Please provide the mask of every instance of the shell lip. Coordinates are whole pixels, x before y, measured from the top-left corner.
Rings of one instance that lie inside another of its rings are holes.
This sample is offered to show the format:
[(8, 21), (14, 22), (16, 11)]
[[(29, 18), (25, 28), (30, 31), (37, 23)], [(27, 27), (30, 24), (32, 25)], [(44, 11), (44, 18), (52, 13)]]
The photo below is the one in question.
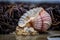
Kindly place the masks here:
[[(31, 9), (31, 10), (27, 11), (27, 13), (31, 11), (32, 10), (35, 11), (36, 11), (38, 12), (36, 12), (36, 16), (32, 17), (26, 22), (25, 23), (20, 25), (18, 21), (18, 26), (23, 27), (29, 22), (37, 17), (39, 13), (41, 10), (42, 9), (44, 9), (42, 7), (39, 7), (35, 8)], [(37, 10), (40, 10), (38, 11)], [(23, 14), (23, 16), (24, 16), (24, 15)], [(36, 9), (36, 10), (35, 10), (35, 9)]]

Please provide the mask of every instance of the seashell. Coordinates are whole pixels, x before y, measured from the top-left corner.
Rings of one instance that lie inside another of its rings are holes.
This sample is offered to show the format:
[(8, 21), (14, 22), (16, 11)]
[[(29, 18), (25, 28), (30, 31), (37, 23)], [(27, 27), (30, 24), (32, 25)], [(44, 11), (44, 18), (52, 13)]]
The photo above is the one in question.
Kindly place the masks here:
[(31, 35), (36, 35), (37, 33), (36, 29), (35, 31), (34, 28), (30, 27), (25, 27), (24, 30), (25, 32)]
[[(21, 17), (18, 23), (18, 24), (20, 27), (25, 27), (26, 24), (29, 22), (32, 21), (32, 23), (35, 29), (39, 31), (46, 31), (50, 26), (52, 22), (50, 15), (42, 8), (41, 7), (34, 8), (28, 11), (27, 11), (27, 13), (25, 13), (23, 16), (24, 18)], [(21, 19), (24, 19), (24, 20), (22, 20), (22, 22), (21, 22)], [(28, 31), (29, 29), (27, 28), (28, 30), (27, 30)], [(23, 23), (22, 22), (23, 22)]]
[(34, 28), (30, 27), (25, 27), (24, 30), (29, 33), (30, 32), (34, 32), (35, 31)]
[[(33, 19), (37, 17), (39, 14), (39, 13), (41, 10), (40, 9), (42, 8), (40, 7), (38, 8), (34, 8), (30, 10), (23, 14), (23, 17), (22, 15), (18, 23), (18, 26), (23, 27), (29, 22)], [(25, 20), (22, 20), (23, 19)]]

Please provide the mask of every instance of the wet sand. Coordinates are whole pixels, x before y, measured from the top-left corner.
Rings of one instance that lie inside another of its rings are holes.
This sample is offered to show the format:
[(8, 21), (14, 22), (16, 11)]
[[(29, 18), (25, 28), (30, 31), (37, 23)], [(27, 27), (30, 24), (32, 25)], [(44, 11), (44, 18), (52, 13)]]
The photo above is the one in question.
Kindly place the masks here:
[(3, 35), (0, 35), (0, 40), (47, 40), (47, 37), (50, 35), (56, 34), (60, 34), (60, 31), (48, 31), (48, 33), (45, 33), (33, 36), (17, 36), (15, 33)]

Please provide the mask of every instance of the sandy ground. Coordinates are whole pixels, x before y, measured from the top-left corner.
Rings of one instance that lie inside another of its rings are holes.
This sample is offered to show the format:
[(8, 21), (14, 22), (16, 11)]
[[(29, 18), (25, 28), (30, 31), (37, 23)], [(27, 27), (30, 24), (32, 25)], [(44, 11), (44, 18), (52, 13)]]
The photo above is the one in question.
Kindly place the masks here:
[(60, 34), (60, 31), (48, 31), (48, 33), (46, 34), (43, 33), (43, 34), (32, 36), (18, 36), (14, 33), (4, 35), (0, 35), (0, 40), (47, 40), (47, 37), (50, 35), (56, 34)]

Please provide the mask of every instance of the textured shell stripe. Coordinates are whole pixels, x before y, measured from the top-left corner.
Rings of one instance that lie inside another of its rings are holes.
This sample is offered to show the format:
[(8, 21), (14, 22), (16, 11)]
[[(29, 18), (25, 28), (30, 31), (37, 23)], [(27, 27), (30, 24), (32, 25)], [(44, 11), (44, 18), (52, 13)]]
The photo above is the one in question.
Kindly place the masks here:
[[(40, 12), (39, 11), (39, 16), (35, 19), (34, 20), (36, 21), (33, 22), (35, 30), (36, 29), (41, 30), (48, 29), (52, 22), (51, 19), (50, 15), (42, 8)], [(48, 27), (44, 24), (48, 24), (49, 26)]]

